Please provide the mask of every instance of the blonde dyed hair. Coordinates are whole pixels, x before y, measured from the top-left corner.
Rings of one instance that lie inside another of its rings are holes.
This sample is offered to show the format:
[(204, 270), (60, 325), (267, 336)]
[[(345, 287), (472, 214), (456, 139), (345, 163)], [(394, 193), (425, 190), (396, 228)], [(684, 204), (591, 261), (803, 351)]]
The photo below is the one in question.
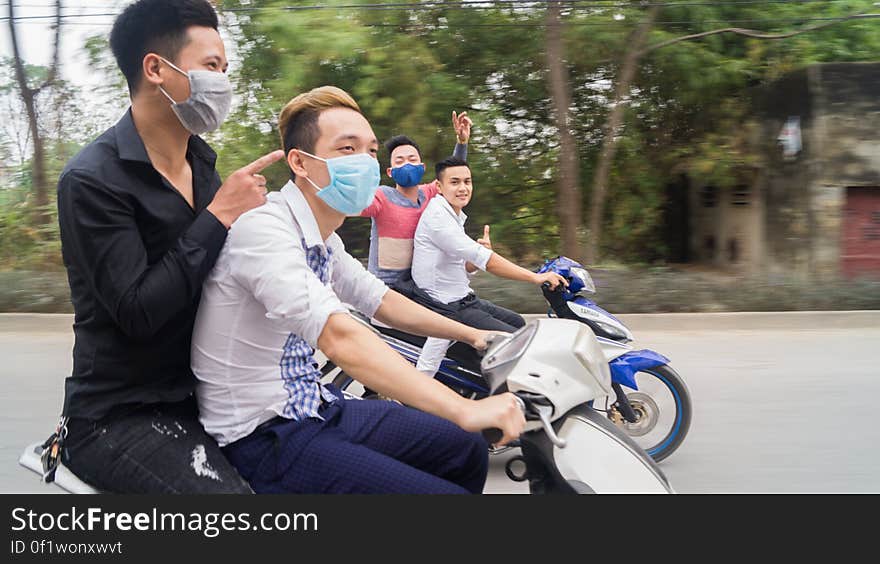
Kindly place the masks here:
[(282, 147), (286, 153), (295, 148), (302, 149), (312, 153), (320, 133), (317, 123), (320, 113), (328, 109), (338, 107), (348, 108), (361, 113), (361, 109), (352, 96), (340, 88), (333, 86), (322, 86), (300, 94), (288, 102), (281, 111), (279, 118), (279, 130)]

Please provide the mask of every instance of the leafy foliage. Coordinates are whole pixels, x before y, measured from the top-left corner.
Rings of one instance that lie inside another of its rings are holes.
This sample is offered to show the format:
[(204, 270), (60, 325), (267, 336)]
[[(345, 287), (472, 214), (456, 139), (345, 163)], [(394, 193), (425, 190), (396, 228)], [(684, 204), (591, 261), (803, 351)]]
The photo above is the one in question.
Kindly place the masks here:
[[(475, 122), (468, 155), (475, 175), (475, 195), (467, 211), (472, 236), (490, 223), (495, 248), (514, 259), (529, 262), (557, 252), (560, 247), (556, 190), (558, 144), (548, 89), (544, 42), (544, 7), (539, 3), (471, 7), (414, 5), (377, 10), (375, 0), (335, 0), (321, 3), (325, 9), (284, 9), (314, 6), (315, 1), (225, 0), (219, 4), (233, 64), (229, 72), (236, 86), (236, 107), (222, 128), (207, 138), (219, 153), (218, 164), (223, 176), (278, 146), (277, 115), (284, 103), (300, 92), (325, 84), (334, 84), (354, 94), (381, 140), (402, 132), (419, 141), (430, 176), (434, 163), (448, 154), (456, 141), (450, 123), (451, 110), (467, 111)], [(762, 163), (750, 148), (750, 92), (794, 69), (817, 62), (878, 60), (880, 33), (875, 19), (840, 24), (784, 40), (768, 41), (727, 34), (674, 44), (646, 53), (633, 86), (611, 178), (611, 190), (604, 220), (603, 255), (617, 262), (664, 263), (670, 255), (662, 236), (670, 189), (684, 173), (721, 187), (734, 185)], [(583, 180), (591, 177), (605, 133), (603, 128), (621, 59), (645, 8), (636, 2), (628, 6), (563, 6), (566, 64), (572, 87), (572, 114)], [(662, 9), (650, 35), (649, 45), (680, 36), (734, 25), (779, 33), (872, 7), (872, 0), (832, 0), (828, 2), (739, 4), (679, 3)], [(108, 125), (127, 102), (121, 76), (115, 69), (103, 38), (91, 38), (85, 48), (94, 70), (106, 74), (105, 88), (83, 95), (68, 85), (50, 160), (57, 170), (79, 145)], [(2, 248), (17, 248), (27, 255), (32, 231), (20, 209), (25, 200), (2, 197)], [(17, 145), (6, 130), (0, 140), (3, 185), (27, 192), (27, 177), (8, 163)], [(366, 256), (369, 222), (353, 219), (342, 228), (343, 239), (356, 256)], [(266, 170), (270, 187), (280, 188), (289, 176), (281, 163)], [(2, 251), (0, 266), (8, 269), (21, 263), (10, 251)], [(111, 110), (96, 116), (90, 101), (97, 99)], [(0, 79), (5, 99), (12, 95), (8, 75)], [(581, 186), (585, 215), (591, 187)], [(388, 155), (379, 152), (384, 171)], [(43, 70), (31, 68), (35, 81)]]

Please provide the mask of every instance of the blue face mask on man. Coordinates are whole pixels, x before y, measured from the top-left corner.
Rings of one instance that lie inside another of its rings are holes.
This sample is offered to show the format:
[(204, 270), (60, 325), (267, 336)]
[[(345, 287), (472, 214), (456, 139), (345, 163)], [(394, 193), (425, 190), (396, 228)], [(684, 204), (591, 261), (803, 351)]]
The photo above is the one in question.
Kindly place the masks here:
[(357, 215), (371, 204), (380, 182), (381, 175), (378, 160), (369, 154), (363, 153), (325, 159), (301, 150), (297, 150), (302, 154), (325, 162), (328, 168), (330, 179), (330, 183), (324, 188), (317, 186), (310, 178), (306, 177), (307, 181), (317, 189), (317, 196), (323, 200), (332, 208), (346, 215)]
[(421, 180), (425, 172), (425, 165), (423, 164), (416, 165), (408, 163), (399, 167), (391, 169), (391, 176), (400, 187), (409, 187), (416, 186)]

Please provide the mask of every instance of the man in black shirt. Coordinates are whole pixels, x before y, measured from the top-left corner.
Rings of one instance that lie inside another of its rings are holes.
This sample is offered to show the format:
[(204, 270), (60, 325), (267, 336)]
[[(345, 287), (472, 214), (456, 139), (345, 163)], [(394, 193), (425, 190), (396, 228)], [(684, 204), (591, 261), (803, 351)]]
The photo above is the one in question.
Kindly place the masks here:
[(228, 113), (232, 92), (225, 74), (227, 63), (215, 11), (206, 0), (140, 0), (127, 7), (114, 23), (109, 43), (131, 90), (131, 106), (122, 119), (68, 162), (58, 183), (58, 205), (64, 263), (67, 269), (75, 315), (74, 371), (65, 384), (61, 461), (82, 479), (103, 491), (133, 493), (194, 493), (251, 492), (199, 423), (193, 393), (195, 380), (190, 368), (191, 335), (203, 280), (212, 268), (231, 225), (239, 215), (265, 202), (265, 179), (257, 172), (284, 156), (282, 151), (274, 152), (233, 173), (223, 184), (215, 168), (216, 155), (198, 135), (217, 128)]

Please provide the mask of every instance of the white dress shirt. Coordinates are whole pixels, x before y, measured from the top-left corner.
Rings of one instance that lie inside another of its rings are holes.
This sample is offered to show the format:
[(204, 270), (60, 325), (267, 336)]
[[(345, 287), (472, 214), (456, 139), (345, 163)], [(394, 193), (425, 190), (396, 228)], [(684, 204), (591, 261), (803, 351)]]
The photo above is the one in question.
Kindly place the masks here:
[[(331, 313), (349, 313), (343, 302), (369, 316), (373, 316), (388, 288), (345, 251), (342, 240), (334, 233), (325, 241), (321, 239), (317, 223), (298, 186), (289, 181), (280, 191), (268, 194), (267, 203), (242, 215), (232, 226), (214, 268), (204, 283), (192, 340), (192, 369), (198, 380), (196, 389), (201, 422), (221, 447), (248, 435), (260, 424), (278, 415), (283, 416), (290, 399), (281, 365), (287, 339), (298, 336), (313, 349)], [(329, 283), (325, 286), (307, 263), (306, 249), (320, 246), (331, 253)]]
[(433, 298), (447, 304), (461, 299), (471, 293), (468, 274), (465, 267), (465, 262), (469, 262), (485, 272), (486, 265), (492, 254), (491, 250), (479, 244), (465, 233), (464, 226), (467, 216), (462, 212), (456, 213), (442, 194), (437, 194), (425, 208), (415, 232), (412, 271), (413, 281)]

